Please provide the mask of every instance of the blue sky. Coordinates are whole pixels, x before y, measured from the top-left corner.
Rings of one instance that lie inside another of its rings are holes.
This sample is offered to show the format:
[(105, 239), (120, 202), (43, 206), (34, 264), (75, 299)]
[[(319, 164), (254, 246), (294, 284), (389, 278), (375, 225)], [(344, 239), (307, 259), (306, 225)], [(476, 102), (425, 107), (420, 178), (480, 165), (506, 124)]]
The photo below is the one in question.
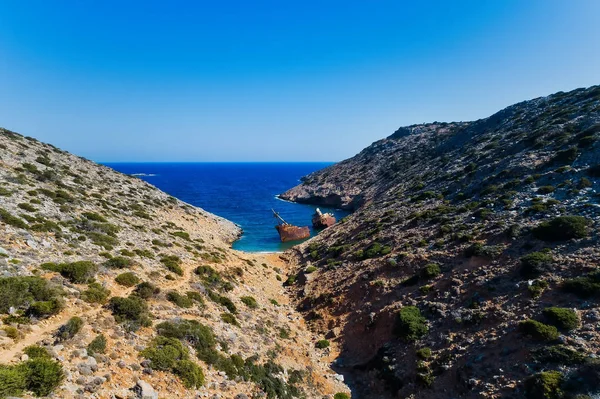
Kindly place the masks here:
[(403, 125), (433, 121), (472, 120), (485, 117), (510, 104), (557, 91), (600, 84), (600, 0), (401, 1), (342, 1), (334, 0), (308, 1), (82, 1), (0, 1), (0, 126), (28, 135), (97, 161), (337, 161), (348, 157)]

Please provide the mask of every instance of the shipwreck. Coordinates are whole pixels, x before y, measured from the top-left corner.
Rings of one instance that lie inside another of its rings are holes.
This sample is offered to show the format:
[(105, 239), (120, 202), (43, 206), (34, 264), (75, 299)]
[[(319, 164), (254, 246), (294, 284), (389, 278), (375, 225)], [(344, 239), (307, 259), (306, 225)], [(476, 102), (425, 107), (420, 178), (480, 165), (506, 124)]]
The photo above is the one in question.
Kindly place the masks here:
[(322, 213), (318, 207), (312, 218), (312, 224), (315, 229), (324, 229), (331, 226), (336, 223), (336, 217), (331, 213)]
[(288, 223), (274, 210), (272, 210), (275, 218), (278, 220), (278, 224), (275, 227), (279, 234), (281, 242), (286, 242), (300, 240), (305, 239), (310, 237), (310, 231), (308, 226), (301, 227), (292, 225)]

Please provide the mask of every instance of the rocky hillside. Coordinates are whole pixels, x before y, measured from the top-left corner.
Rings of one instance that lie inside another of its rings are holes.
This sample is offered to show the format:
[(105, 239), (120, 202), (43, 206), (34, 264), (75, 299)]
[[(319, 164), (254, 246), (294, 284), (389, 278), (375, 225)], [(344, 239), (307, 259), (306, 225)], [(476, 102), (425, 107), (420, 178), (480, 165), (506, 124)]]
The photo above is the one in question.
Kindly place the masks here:
[(307, 203), (332, 205), (354, 210), (349, 217), (286, 254), (298, 267), (287, 281), (299, 307), (316, 332), (330, 339), (339, 356), (335, 367), (349, 379), (355, 396), (367, 398), (401, 397), (406, 398), (584, 398), (600, 396), (600, 320), (600, 249), (597, 231), (600, 225), (600, 85), (527, 101), (509, 107), (488, 118), (466, 123), (433, 123), (400, 128), (393, 135), (376, 142), (352, 158), (303, 178), (303, 183), (281, 195), (285, 199)]
[(318, 339), (305, 328), (301, 316), (289, 304), (281, 283), (288, 267), (276, 256), (256, 256), (231, 250), (229, 245), (240, 233), (236, 225), (175, 199), (144, 182), (4, 129), (0, 129), (0, 344), (0, 397), (48, 396), (63, 398), (294, 398), (315, 398), (348, 390), (329, 366), (330, 350), (314, 348)]

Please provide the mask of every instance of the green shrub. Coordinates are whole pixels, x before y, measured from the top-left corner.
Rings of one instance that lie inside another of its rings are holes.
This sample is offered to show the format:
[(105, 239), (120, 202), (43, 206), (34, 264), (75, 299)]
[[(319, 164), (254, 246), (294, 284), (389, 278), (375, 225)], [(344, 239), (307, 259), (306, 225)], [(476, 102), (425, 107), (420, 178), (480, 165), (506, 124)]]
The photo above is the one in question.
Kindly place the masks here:
[(222, 318), (220, 319), (226, 323), (237, 326), (239, 326), (239, 324), (237, 320), (233, 314), (229, 313), (221, 313), (220, 317)]
[(212, 348), (216, 345), (216, 341), (212, 331), (210, 328), (194, 320), (176, 319), (178, 320), (164, 322), (157, 325), (156, 329), (158, 334), (165, 337), (185, 340), (197, 348), (203, 349)]
[(149, 282), (140, 282), (142, 283), (138, 284), (134, 291), (135, 294), (141, 298), (146, 299), (152, 298), (160, 293), (160, 288), (156, 287), (156, 286)]
[(150, 316), (146, 302), (142, 299), (134, 295), (132, 295), (126, 298), (120, 297), (114, 297), (109, 300), (109, 307), (116, 321), (120, 323), (125, 322), (131, 322), (132, 329), (141, 326), (151, 326)]
[(107, 342), (106, 338), (103, 334), (99, 334), (88, 344), (87, 348), (87, 352), (89, 356), (92, 356), (97, 353), (101, 354), (105, 353)]
[(106, 218), (101, 215), (97, 213), (91, 212), (85, 212), (81, 214), (87, 219), (91, 221), (101, 222), (103, 223), (107, 222)]
[(543, 280), (534, 280), (531, 285), (528, 285), (528, 290), (532, 298), (536, 299), (540, 297), (544, 291), (548, 286), (547, 282)]
[(231, 313), (236, 314), (237, 312), (237, 308), (233, 302), (228, 298), (224, 296), (218, 294), (212, 291), (208, 291), (208, 295), (211, 300), (227, 308)]
[(170, 256), (163, 256), (160, 260), (161, 263), (170, 271), (180, 276), (183, 276), (183, 270), (180, 265), (181, 260), (178, 256), (172, 255), (168, 255)]
[(575, 351), (563, 345), (556, 345), (552, 346), (544, 346), (532, 350), (532, 356), (534, 360), (544, 365), (549, 363), (565, 365), (574, 365), (583, 363), (586, 358), (583, 354)]
[(534, 375), (525, 380), (525, 395), (527, 399), (560, 399), (564, 397), (561, 387), (563, 380), (563, 375), (557, 371), (549, 371), (543, 372)]
[(520, 260), (521, 264), (520, 273), (523, 276), (529, 278), (538, 276), (542, 274), (551, 270), (554, 261), (553, 257), (550, 253), (538, 252), (534, 252), (523, 256)]
[(334, 399), (350, 399), (350, 397), (347, 393), (339, 392), (334, 395)]
[(0, 207), (0, 221), (4, 222), (6, 224), (10, 225), (14, 227), (23, 229), (27, 228), (27, 224), (21, 219), (15, 216), (14, 216), (4, 209)]
[(558, 338), (559, 334), (557, 328), (534, 320), (528, 319), (530, 320), (523, 321), (519, 323), (519, 330), (526, 335), (530, 336), (534, 339), (538, 341), (552, 341)]
[(119, 274), (115, 279), (117, 283), (126, 287), (132, 287), (140, 282), (140, 280), (134, 273), (130, 272), (126, 272), (126, 273)]
[(107, 250), (110, 250), (119, 243), (118, 239), (112, 236), (105, 234), (97, 232), (92, 231), (85, 234), (89, 237), (93, 244), (102, 247)]
[(425, 266), (421, 269), (421, 277), (425, 279), (430, 279), (435, 277), (442, 273), (441, 272), (440, 266), (434, 263), (430, 263)]
[(21, 396), (27, 387), (27, 369), (22, 365), (0, 365), (0, 398), (4, 398), (8, 396)]
[(422, 348), (416, 351), (416, 353), (417, 357), (421, 359), (426, 360), (430, 358), (432, 353), (430, 348), (425, 347), (427, 348)]
[(245, 297), (241, 297), (240, 299), (244, 304), (250, 308), (255, 309), (258, 307), (258, 304), (255, 298), (251, 296), (243, 296)]
[(540, 194), (549, 194), (555, 191), (555, 187), (553, 186), (549, 185), (547, 186), (543, 186), (539, 187), (537, 192)]
[(178, 237), (188, 241), (191, 241), (189, 234), (186, 232), (181, 231), (177, 231), (175, 232), (171, 232), (170, 234), (176, 237)]
[(61, 289), (49, 281), (39, 277), (12, 277), (0, 278), (0, 313), (7, 313), (11, 307), (18, 309), (25, 310), (26, 314), (38, 317), (42, 317), (57, 313), (62, 309), (63, 305), (61, 298), (63, 293)]
[(55, 271), (59, 272), (63, 277), (67, 278), (70, 282), (78, 284), (86, 283), (90, 279), (95, 275), (98, 269), (97, 265), (90, 261), (77, 261), (79, 262), (68, 263), (64, 263), (57, 265)]
[(579, 216), (571, 216), (559, 216), (549, 221), (540, 223), (533, 231), (534, 235), (538, 238), (545, 241), (559, 241), (568, 240), (574, 238), (583, 238), (587, 236), (589, 222), (585, 217)]
[(305, 269), (305, 273), (309, 274), (314, 272), (318, 269), (314, 266), (309, 266)]
[(45, 348), (35, 345), (32, 345), (27, 347), (22, 351), (31, 359), (40, 358), (52, 359), (49, 353)]
[(563, 289), (567, 292), (569, 292), (583, 298), (587, 298), (591, 297), (600, 293), (600, 269), (583, 276), (574, 278), (566, 280), (563, 284)]
[(70, 339), (74, 337), (82, 328), (84, 323), (82, 319), (76, 316), (68, 320), (65, 324), (60, 327), (55, 335), (58, 341), (65, 341)]
[(37, 209), (32, 205), (28, 203), (19, 203), (17, 206), (21, 209), (22, 209), (29, 212), (35, 212)]
[(560, 329), (568, 331), (575, 329), (579, 326), (579, 318), (577, 314), (574, 310), (568, 308), (550, 307), (543, 310), (543, 313), (549, 323), (555, 326)]
[(205, 377), (203, 372), (201, 368), (193, 362), (188, 360), (181, 360), (175, 364), (173, 371), (181, 380), (183, 384), (186, 388), (191, 389), (199, 387), (203, 385)]
[(110, 290), (104, 287), (100, 284), (95, 282), (88, 285), (88, 289), (82, 292), (81, 296), (83, 300), (89, 303), (93, 303), (104, 304), (107, 300), (110, 294)]
[(395, 333), (406, 341), (416, 341), (428, 333), (428, 327), (425, 319), (421, 314), (420, 310), (414, 306), (405, 306), (399, 310), (397, 315), (395, 329)]
[(187, 350), (179, 340), (174, 338), (170, 338), (162, 336), (158, 336), (152, 340), (149, 346), (139, 353), (139, 354), (151, 362), (151, 367), (155, 370), (168, 371), (173, 369), (178, 361), (184, 360), (188, 360), (189, 355)]
[(107, 268), (118, 269), (127, 268), (132, 266), (133, 262), (132, 260), (126, 257), (121, 256), (117, 256), (107, 260), (108, 261), (104, 262), (104, 266), (109, 267)]
[(323, 339), (316, 342), (315, 347), (319, 349), (324, 349), (329, 347), (330, 346), (330, 342), (328, 340), (324, 339)]
[(168, 300), (173, 303), (182, 308), (191, 308), (193, 305), (193, 301), (188, 296), (179, 294), (179, 293), (175, 291), (171, 291), (167, 293), (167, 300)]
[(32, 303), (26, 311), (26, 315), (40, 318), (47, 317), (59, 313), (64, 307), (63, 301), (58, 298), (54, 298), (48, 301), (37, 301)]

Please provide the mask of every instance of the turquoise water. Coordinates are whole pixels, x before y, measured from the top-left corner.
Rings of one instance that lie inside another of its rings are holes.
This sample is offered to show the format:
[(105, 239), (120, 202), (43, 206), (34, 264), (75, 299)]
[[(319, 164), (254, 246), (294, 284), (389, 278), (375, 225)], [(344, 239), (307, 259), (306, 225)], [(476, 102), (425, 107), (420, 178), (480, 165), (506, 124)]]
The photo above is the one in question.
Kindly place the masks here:
[[(244, 232), (242, 237), (232, 245), (236, 249), (251, 252), (265, 252), (282, 251), (298, 243), (282, 244), (274, 227), (276, 222), (272, 215), (271, 208), (275, 209), (288, 222), (300, 226), (311, 225), (311, 217), (316, 207), (309, 205), (291, 203), (277, 199), (276, 195), (298, 184), (301, 177), (330, 165), (332, 163), (106, 163), (106, 165), (126, 174), (134, 174), (164, 191), (184, 201), (232, 221), (241, 226)], [(346, 215), (344, 211), (325, 208), (321, 210), (335, 213), (338, 219)], [(311, 227), (311, 235), (316, 234)]]

